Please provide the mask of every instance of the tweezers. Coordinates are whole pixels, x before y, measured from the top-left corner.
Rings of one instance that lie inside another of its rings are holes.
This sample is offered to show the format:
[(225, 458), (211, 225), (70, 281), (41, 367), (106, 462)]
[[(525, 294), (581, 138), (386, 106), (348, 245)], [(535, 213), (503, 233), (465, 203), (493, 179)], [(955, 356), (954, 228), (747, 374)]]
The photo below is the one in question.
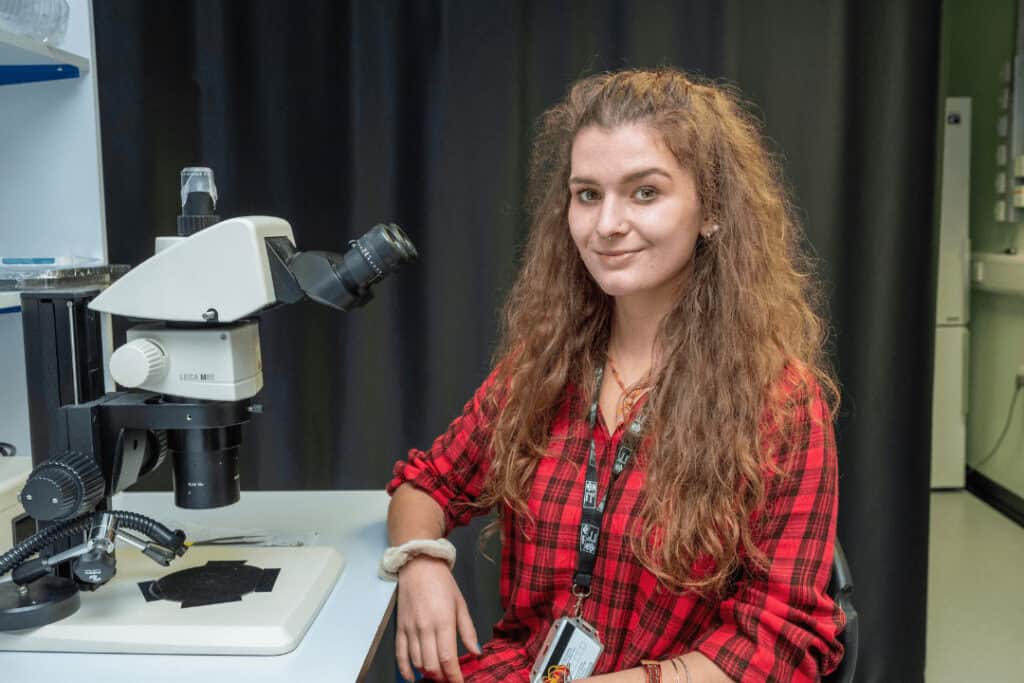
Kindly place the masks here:
[(263, 535), (252, 535), (250, 536), (240, 535), (238, 536), (227, 536), (208, 539), (192, 542), (191, 546), (228, 545), (252, 545), (266, 543), (270, 537)]

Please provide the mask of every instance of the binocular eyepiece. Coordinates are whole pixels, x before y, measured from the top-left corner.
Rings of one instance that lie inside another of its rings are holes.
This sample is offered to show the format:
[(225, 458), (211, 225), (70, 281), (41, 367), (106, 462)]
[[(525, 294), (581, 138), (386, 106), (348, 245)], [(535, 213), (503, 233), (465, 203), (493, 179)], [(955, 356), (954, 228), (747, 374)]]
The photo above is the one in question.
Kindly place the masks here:
[(406, 263), (414, 261), (418, 256), (417, 250), (401, 228), (393, 224), (379, 224), (357, 239), (349, 242), (350, 248), (344, 255), (323, 251), (297, 251), (287, 238), (269, 238), (267, 242), (277, 298), (281, 303), (293, 303), (305, 297), (322, 304), (345, 311), (364, 305), (372, 298), (371, 287)]
[(350, 292), (358, 299), (368, 297), (370, 286), (380, 281), (406, 263), (415, 261), (418, 256), (417, 250), (401, 228), (394, 224), (379, 224), (357, 239), (349, 242), (350, 249), (342, 258), (341, 264), (336, 264), (334, 270)]

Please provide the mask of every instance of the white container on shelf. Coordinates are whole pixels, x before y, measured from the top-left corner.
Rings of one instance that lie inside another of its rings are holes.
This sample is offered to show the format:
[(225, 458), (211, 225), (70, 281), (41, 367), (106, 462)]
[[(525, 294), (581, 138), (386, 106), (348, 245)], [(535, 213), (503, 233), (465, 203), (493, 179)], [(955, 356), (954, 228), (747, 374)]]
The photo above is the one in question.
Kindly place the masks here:
[(0, 26), (15, 33), (33, 38), (54, 46), (59, 45), (63, 42), (68, 28), (69, 6), (67, 0), (0, 0)]

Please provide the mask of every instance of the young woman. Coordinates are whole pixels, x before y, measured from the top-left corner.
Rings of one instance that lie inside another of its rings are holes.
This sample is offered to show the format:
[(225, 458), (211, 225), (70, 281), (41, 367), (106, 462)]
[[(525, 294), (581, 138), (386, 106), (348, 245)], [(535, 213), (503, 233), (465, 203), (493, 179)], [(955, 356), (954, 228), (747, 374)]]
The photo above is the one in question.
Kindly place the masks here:
[[(799, 249), (801, 234), (786, 199), (779, 169), (766, 150), (757, 125), (729, 90), (669, 69), (598, 74), (574, 84), (565, 100), (545, 114), (534, 146), (530, 189), (532, 225), (521, 271), (507, 304), (503, 341), (494, 370), (450, 427), (427, 452), (415, 451), (395, 466), (388, 525), (391, 548), (381, 565), (399, 578), (396, 654), (401, 674), (411, 680), (414, 668), (439, 681), (527, 681), (536, 663), (547, 680), (579, 679), (543, 647), (553, 623), (575, 618), (574, 638), (592, 638), (576, 649), (593, 659), (595, 681), (812, 681), (835, 668), (843, 653), (837, 638), (844, 615), (828, 596), (837, 512), (837, 463), (831, 422), (837, 395), (822, 350), (826, 327), (816, 313), (817, 291)], [(439, 539), (471, 516), (498, 509), (503, 542), (500, 592), (505, 614), (482, 649), (451, 570), (452, 549)], [(470, 652), (457, 658), (459, 637)]]

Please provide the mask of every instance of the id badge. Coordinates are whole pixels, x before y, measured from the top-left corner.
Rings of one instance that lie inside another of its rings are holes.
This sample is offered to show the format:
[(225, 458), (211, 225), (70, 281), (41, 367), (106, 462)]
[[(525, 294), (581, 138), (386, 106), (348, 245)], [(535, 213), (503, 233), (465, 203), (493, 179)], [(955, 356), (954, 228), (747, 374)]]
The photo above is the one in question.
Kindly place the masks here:
[(592, 672), (603, 649), (596, 630), (583, 620), (576, 617), (562, 617), (554, 622), (535, 662), (531, 674), (530, 683), (562, 683), (588, 677)]

